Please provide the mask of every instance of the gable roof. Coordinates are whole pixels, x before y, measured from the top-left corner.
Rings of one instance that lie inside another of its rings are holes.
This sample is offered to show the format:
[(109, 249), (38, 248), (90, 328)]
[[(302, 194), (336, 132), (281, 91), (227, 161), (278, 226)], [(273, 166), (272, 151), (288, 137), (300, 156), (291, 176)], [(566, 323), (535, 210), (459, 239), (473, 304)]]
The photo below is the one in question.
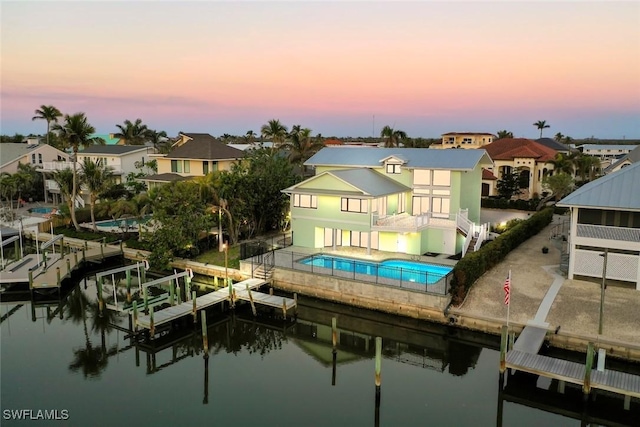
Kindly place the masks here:
[(330, 176), (343, 182), (354, 188), (354, 190), (364, 196), (376, 197), (403, 192), (410, 191), (410, 188), (398, 182), (370, 169), (361, 168), (359, 169), (352, 169), (327, 171), (301, 182), (282, 191), (286, 193), (302, 193), (325, 194), (339, 194), (342, 192), (325, 187), (316, 189), (305, 186), (326, 176)]
[(142, 145), (93, 145), (83, 149), (79, 154), (106, 154), (113, 155), (117, 156), (137, 151), (147, 151), (149, 147)]
[(310, 166), (368, 167), (372, 168), (381, 166), (381, 161), (392, 156), (408, 160), (404, 166), (411, 169), (416, 168), (454, 170), (472, 170), (479, 164), (492, 164), (484, 149), (452, 150), (443, 150), (424, 148), (386, 148), (351, 146), (324, 147), (303, 164)]
[(497, 180), (497, 178), (493, 173), (493, 172), (487, 169), (483, 168), (482, 171), (482, 180)]
[(640, 211), (640, 192), (634, 189), (638, 182), (640, 182), (640, 163), (635, 163), (609, 175), (604, 176), (586, 184), (566, 197), (556, 204), (562, 207), (581, 207), (607, 209)]
[(628, 161), (631, 163), (635, 163), (640, 162), (640, 146), (637, 146), (634, 150), (624, 155), (618, 159), (610, 165), (606, 167), (603, 171), (606, 174), (616, 169), (626, 161)]
[(23, 143), (2, 143), (0, 146), (0, 167), (3, 167), (8, 164), (16, 161), (24, 157), (25, 155), (37, 152), (45, 147), (49, 147), (51, 149), (57, 151), (60, 156), (68, 157), (68, 154), (55, 148), (55, 147), (44, 144), (38, 145), (30, 145)]
[(196, 159), (211, 160), (234, 160), (244, 157), (243, 151), (237, 149), (229, 146), (220, 141), (209, 134), (201, 133), (180, 133), (191, 139), (179, 146), (175, 146), (166, 156), (166, 158)]
[(529, 139), (523, 138), (503, 138), (495, 141), (483, 147), (493, 160), (512, 160), (516, 158), (533, 158), (540, 162), (545, 162), (553, 160), (557, 153), (557, 151)]

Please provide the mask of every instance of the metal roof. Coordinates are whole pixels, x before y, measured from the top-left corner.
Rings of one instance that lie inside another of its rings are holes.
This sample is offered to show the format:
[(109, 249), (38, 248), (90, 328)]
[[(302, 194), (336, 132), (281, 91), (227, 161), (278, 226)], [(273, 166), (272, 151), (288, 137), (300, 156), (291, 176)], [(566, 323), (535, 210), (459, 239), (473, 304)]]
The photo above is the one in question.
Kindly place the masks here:
[(613, 163), (604, 169), (603, 172), (606, 174), (612, 171), (617, 168), (623, 163), (628, 160), (631, 164), (632, 163), (640, 162), (640, 146), (637, 146), (634, 150), (620, 157)]
[(331, 146), (322, 149), (304, 163), (308, 166), (331, 166), (354, 167), (378, 167), (382, 165), (381, 160), (393, 156), (408, 160), (404, 167), (412, 168), (459, 170), (472, 170), (479, 164), (492, 164), (491, 160), (484, 149), (453, 149), (445, 150), (422, 148), (386, 148), (351, 146)]
[[(411, 189), (404, 185), (370, 169), (361, 168), (363, 169), (354, 169), (327, 171), (297, 184), (284, 190), (285, 193), (293, 193), (297, 192), (306, 193), (310, 193), (311, 188), (297, 188), (302, 185), (312, 182), (322, 176), (330, 175), (344, 182), (358, 190), (365, 196), (378, 197), (386, 195), (409, 191)], [(329, 188), (322, 188), (320, 192), (330, 194), (337, 194), (341, 193)]]
[(595, 180), (583, 186), (560, 201), (557, 205), (563, 207), (579, 207), (624, 210), (640, 211), (640, 191), (634, 189), (638, 182), (640, 182), (640, 163), (635, 163), (618, 171)]
[(577, 147), (578, 149), (583, 150), (587, 149), (590, 150), (617, 150), (630, 151), (636, 148), (636, 145), (616, 145), (610, 144), (612, 145), (604, 144), (584, 144)]

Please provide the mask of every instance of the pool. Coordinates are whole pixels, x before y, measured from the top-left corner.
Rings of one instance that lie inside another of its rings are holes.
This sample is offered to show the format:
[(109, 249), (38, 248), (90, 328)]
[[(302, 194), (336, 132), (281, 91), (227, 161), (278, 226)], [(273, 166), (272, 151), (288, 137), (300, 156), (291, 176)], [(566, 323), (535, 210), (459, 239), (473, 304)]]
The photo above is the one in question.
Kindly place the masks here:
[(426, 284), (434, 284), (447, 275), (454, 267), (416, 262), (396, 259), (383, 261), (379, 263), (347, 258), (325, 255), (314, 255), (298, 261), (302, 264), (338, 270), (411, 282)]
[(141, 219), (135, 218), (123, 218), (115, 220), (109, 220), (96, 222), (97, 227), (122, 228), (124, 224), (127, 228), (137, 226), (139, 223), (144, 224), (150, 220), (152, 216), (146, 216)]
[(53, 212), (56, 208), (52, 207), (34, 207), (27, 210), (31, 213), (44, 214), (49, 214)]

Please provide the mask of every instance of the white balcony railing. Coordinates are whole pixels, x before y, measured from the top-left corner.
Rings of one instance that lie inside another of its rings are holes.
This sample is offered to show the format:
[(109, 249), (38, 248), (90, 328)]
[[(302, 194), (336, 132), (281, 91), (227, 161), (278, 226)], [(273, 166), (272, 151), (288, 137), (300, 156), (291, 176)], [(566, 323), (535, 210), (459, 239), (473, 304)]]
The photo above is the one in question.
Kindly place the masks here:
[(456, 219), (434, 217), (430, 214), (416, 215), (410, 215), (403, 213), (404, 214), (382, 216), (375, 214), (372, 217), (372, 229), (380, 231), (416, 231), (431, 226), (441, 228), (456, 228)]
[[(42, 172), (50, 172), (59, 171), (67, 169), (73, 169), (74, 162), (65, 162), (61, 161), (59, 162), (43, 162), (40, 166)], [(119, 166), (114, 166), (110, 165), (108, 166), (112, 171), (112, 173), (117, 175), (123, 173), (123, 169)], [(77, 171), (81, 171), (81, 163), (77, 163)]]
[(591, 238), (598, 239), (621, 241), (634, 242), (640, 243), (640, 228), (633, 228), (608, 226), (581, 224), (577, 224), (577, 237)]

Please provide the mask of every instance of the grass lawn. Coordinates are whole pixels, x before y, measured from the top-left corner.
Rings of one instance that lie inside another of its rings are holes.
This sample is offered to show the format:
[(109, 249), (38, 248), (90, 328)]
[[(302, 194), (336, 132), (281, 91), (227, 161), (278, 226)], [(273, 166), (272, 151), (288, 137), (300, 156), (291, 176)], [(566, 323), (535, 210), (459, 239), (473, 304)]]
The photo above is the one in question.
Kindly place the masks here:
[[(219, 252), (217, 247), (199, 255), (195, 259), (195, 261), (214, 265), (225, 266), (225, 252)], [(229, 246), (228, 253), (228, 268), (239, 268), (240, 249), (240, 245)]]

